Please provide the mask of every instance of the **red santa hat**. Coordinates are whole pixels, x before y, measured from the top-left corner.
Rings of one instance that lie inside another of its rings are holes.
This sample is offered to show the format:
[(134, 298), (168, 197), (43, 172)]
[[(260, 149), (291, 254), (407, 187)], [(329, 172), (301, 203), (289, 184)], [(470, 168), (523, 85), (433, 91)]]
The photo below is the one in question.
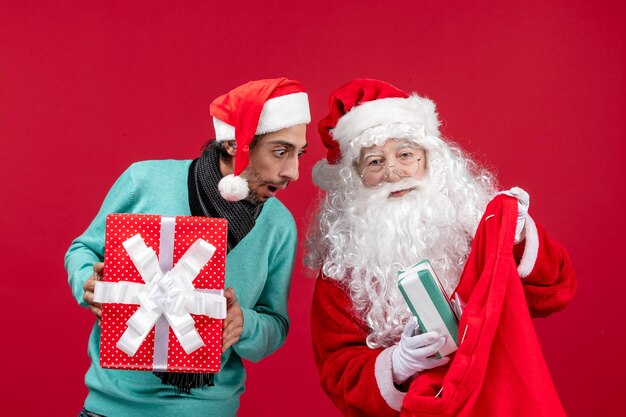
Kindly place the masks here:
[(238, 201), (247, 197), (249, 191), (247, 181), (239, 176), (249, 164), (249, 157), (250, 145), (255, 135), (269, 133), (300, 124), (310, 124), (310, 115), (308, 97), (303, 87), (299, 82), (285, 78), (275, 78), (248, 82), (217, 98), (210, 104), (210, 113), (213, 118), (214, 127), (217, 141), (235, 140), (237, 146), (234, 161), (234, 173), (226, 176), (219, 181), (218, 188), (223, 198), (230, 201)]
[(357, 79), (340, 87), (332, 93), (329, 99), (329, 114), (319, 122), (318, 129), (323, 143), (327, 149), (327, 157), (316, 164), (313, 169), (313, 180), (321, 189), (328, 189), (337, 184), (339, 176), (339, 163), (344, 157), (355, 158), (362, 147), (380, 144), (391, 138), (412, 140), (417, 141), (425, 135), (439, 136), (439, 122), (433, 101), (414, 94), (410, 95), (395, 87), (382, 81), (371, 79)]

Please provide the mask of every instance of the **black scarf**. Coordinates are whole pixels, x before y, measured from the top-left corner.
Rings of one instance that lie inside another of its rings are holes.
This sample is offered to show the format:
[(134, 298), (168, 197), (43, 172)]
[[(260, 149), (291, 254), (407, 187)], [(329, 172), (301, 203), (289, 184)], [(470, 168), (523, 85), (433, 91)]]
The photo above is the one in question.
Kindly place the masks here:
[[(256, 219), (262, 210), (262, 204), (254, 204), (247, 201), (231, 202), (223, 199), (219, 193), (218, 184), (222, 177), (219, 167), (219, 153), (214, 142), (207, 147), (200, 157), (192, 161), (188, 175), (188, 190), (190, 210), (193, 216), (200, 216), (220, 218), (225, 218), (228, 222), (227, 253), (236, 246), (249, 232), (254, 227)], [(206, 373), (191, 373), (153, 372), (161, 379), (163, 384), (175, 386), (177, 394), (184, 393), (189, 394), (191, 389), (214, 385), (214, 374)]]
[(189, 202), (192, 215), (222, 218), (228, 219), (228, 252), (240, 242), (254, 226), (256, 219), (261, 211), (263, 204), (255, 204), (244, 200), (236, 202), (227, 201), (220, 195), (217, 185), (222, 178), (219, 168), (219, 154), (215, 142), (208, 146), (200, 157), (192, 162), (189, 172), (188, 179)]

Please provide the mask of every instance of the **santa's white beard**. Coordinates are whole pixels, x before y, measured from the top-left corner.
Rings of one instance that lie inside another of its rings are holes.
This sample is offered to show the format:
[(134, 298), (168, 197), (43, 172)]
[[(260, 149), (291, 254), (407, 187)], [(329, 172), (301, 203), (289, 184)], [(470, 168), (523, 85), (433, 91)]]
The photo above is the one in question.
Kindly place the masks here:
[[(429, 259), (446, 290), (451, 293), (457, 284), (470, 248), (470, 243), (484, 206), (486, 196), (480, 196), (471, 201), (459, 201), (439, 191), (437, 186), (430, 181), (404, 180), (394, 184), (386, 183), (375, 189), (359, 187), (350, 203), (345, 205), (345, 210), (335, 210), (326, 240), (329, 245), (323, 267), (326, 276), (346, 282), (356, 311), (371, 329), (367, 342), (370, 347), (385, 347), (397, 342), (404, 326), (411, 314), (397, 287), (398, 271), (405, 269), (425, 258)], [(388, 197), (390, 192), (404, 189), (416, 186), (414, 191), (398, 198)]]

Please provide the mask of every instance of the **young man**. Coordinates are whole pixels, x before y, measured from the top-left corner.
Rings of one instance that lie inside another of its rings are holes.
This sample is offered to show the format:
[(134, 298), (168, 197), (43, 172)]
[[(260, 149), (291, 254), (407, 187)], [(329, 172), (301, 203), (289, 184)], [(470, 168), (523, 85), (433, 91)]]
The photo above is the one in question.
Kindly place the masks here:
[(197, 159), (184, 161), (166, 160), (134, 163), (113, 185), (96, 217), (84, 233), (73, 241), (64, 260), (75, 299), (100, 318), (100, 305), (93, 302), (94, 283), (101, 278), (106, 216), (111, 213), (141, 213), (167, 215), (220, 217), (228, 220), (228, 231), (225, 291), (228, 307), (223, 332), (223, 352), (220, 372), (215, 375), (214, 386), (207, 387), (202, 374), (172, 374), (102, 369), (99, 364), (100, 327), (95, 324), (89, 340), (89, 355), (92, 362), (85, 379), (89, 391), (82, 415), (131, 416), (161, 415), (166, 416), (235, 416), (244, 387), (245, 374), (241, 359), (258, 361), (276, 351), (285, 340), (288, 330), (287, 300), (296, 248), (296, 225), (289, 211), (274, 197), (299, 176), (299, 159), (306, 147), (305, 127), (311, 121), (307, 95), (298, 81), (280, 78), (249, 82), (216, 99), (210, 106), (217, 137)]
[[(440, 138), (439, 123), (433, 102), (376, 80), (355, 80), (338, 89), (330, 95), (330, 113), (318, 124), (322, 140), (328, 149), (327, 158), (316, 165), (313, 174), (315, 182), (326, 191), (308, 237), (307, 266), (320, 270), (313, 297), (312, 332), (315, 358), (324, 390), (345, 416), (375, 416), (420, 415), (551, 415), (540, 411), (563, 412), (537, 345), (514, 341), (516, 337), (529, 340), (534, 333), (528, 312), (542, 316), (565, 307), (575, 292), (575, 278), (568, 253), (527, 216), (529, 195), (517, 187), (489, 203), (497, 194), (493, 175), (480, 168), (456, 146)], [(463, 272), (466, 309), (464, 314), (469, 330), (454, 359), (433, 357), (445, 343), (444, 336), (433, 331), (421, 333), (397, 286), (398, 272), (428, 258), (449, 295), (454, 291)], [(505, 297), (511, 307), (496, 315), (494, 305), (502, 306), (504, 295), (491, 295), (490, 304), (481, 302), (481, 291), (491, 291), (493, 282), (507, 282), (510, 274), (516, 277)], [(521, 388), (519, 397), (512, 399), (520, 385), (533, 385), (543, 393), (530, 400)], [(483, 237), (483, 222), (504, 237), (498, 240), (491, 235), (472, 241), (478, 229)], [(503, 247), (502, 262), (492, 265), (485, 261), (494, 258), (493, 246)], [(476, 323), (485, 323), (484, 328), (499, 329), (495, 336), (488, 336)], [(520, 357), (503, 359), (507, 353), (519, 349)], [(480, 222), (487, 207), (494, 212), (486, 221)], [(502, 410), (518, 406), (513, 414)], [(498, 361), (508, 362), (508, 366), (497, 366)], [(508, 350), (507, 341), (516, 347)], [(481, 384), (489, 376), (490, 382)]]

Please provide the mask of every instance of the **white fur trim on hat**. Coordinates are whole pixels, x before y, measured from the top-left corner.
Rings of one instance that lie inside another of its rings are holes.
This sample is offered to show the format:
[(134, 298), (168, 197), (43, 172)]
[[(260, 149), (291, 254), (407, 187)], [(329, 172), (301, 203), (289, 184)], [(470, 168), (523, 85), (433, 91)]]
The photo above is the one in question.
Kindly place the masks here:
[(419, 139), (422, 134), (439, 137), (439, 123), (434, 102), (414, 94), (406, 98), (386, 98), (365, 102), (355, 107), (339, 119), (335, 127), (331, 132), (332, 136), (340, 145), (342, 152), (367, 146), (371, 145), (374, 138), (371, 136), (401, 139)]
[(219, 181), (218, 185), (218, 189), (220, 193), (223, 198), (229, 201), (239, 201), (245, 199), (249, 193), (249, 189), (247, 181), (243, 178), (239, 176), (234, 176), (233, 174), (229, 174), (224, 177)]
[(256, 134), (263, 134), (276, 131), (297, 125), (310, 123), (311, 119), (307, 94), (303, 92), (298, 92), (269, 99), (264, 105), (261, 114), (256, 132)]
[(322, 159), (317, 162), (313, 167), (312, 172), (312, 178), (314, 183), (320, 188), (324, 190), (327, 190), (338, 184), (340, 177), (340, 167), (335, 164), (329, 164), (326, 159)]
[(215, 132), (217, 142), (218, 141), (235, 140), (235, 128), (232, 126), (220, 120), (213, 116), (213, 121)]
[[(307, 94), (303, 92), (298, 92), (269, 99), (264, 103), (255, 134), (263, 134), (273, 132), (300, 124), (306, 124), (310, 123), (311, 119)], [(215, 132), (217, 141), (235, 140), (235, 127), (213, 117)]]

